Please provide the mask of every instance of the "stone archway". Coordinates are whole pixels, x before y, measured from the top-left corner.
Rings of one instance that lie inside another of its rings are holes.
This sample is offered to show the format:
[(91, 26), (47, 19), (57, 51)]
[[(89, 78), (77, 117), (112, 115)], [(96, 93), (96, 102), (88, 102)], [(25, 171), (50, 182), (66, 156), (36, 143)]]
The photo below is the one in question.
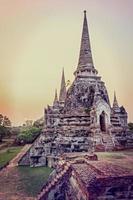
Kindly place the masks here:
[(106, 132), (106, 115), (104, 111), (100, 114), (99, 118), (100, 128), (102, 132)]

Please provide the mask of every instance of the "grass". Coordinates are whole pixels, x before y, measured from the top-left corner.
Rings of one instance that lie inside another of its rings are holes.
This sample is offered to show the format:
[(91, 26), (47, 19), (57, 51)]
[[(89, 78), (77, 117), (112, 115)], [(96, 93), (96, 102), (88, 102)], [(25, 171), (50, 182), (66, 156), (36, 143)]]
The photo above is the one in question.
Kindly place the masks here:
[(9, 161), (15, 157), (20, 151), (22, 148), (23, 147), (10, 147), (8, 148), (4, 149), (6, 150), (1, 150), (0, 153), (0, 168), (1, 168), (7, 164), (8, 162), (9, 164)]
[[(5, 199), (8, 200), (12, 199), (21, 200), (27, 199), (31, 197), (34, 199), (36, 197), (43, 185), (47, 180), (49, 176), (53, 169), (46, 167), (40, 167), (34, 168), (21, 166), (17, 167), (10, 168), (8, 169), (8, 173), (4, 171), (1, 175), (0, 182), (0, 194), (3, 195), (1, 199)], [(101, 158), (103, 162), (107, 160), (108, 162), (108, 160), (112, 162), (121, 167), (121, 166), (127, 170), (131, 171), (133, 166), (133, 150), (126, 150), (128, 151), (112, 152), (103, 152), (97, 153), (100, 161), (100, 157)], [(130, 158), (129, 160), (127, 159)]]
[(98, 153), (97, 154), (99, 158), (108, 159), (123, 159), (125, 156), (124, 155), (120, 153), (111, 152), (107, 152), (101, 153), (102, 152)]
[[(38, 194), (41, 189), (43, 185), (47, 180), (50, 174), (53, 170), (53, 169), (46, 167), (42, 167), (32, 168), (28, 166), (17, 166), (19, 167), (14, 167), (8, 170), (10, 171), (6, 174), (5, 173), (1, 174), (0, 185), (0, 194), (1, 192), (3, 193), (8, 196), (5, 197), (4, 198), (10, 199), (10, 194), (12, 197), (12, 194), (16, 194), (23, 195), (22, 199), (26, 198), (24, 196), (28, 197), (34, 197)], [(12, 159), (21, 151), (22, 147), (11, 147), (0, 151), (0, 168), (4, 166), (9, 163), (10, 160)]]
[(43, 185), (47, 180), (49, 176), (53, 169), (46, 167), (39, 167), (35, 168), (27, 167), (18, 167), (18, 171), (20, 183), (21, 183), (18, 188), (18, 191), (22, 189), (21, 188), (23, 189), (25, 193), (29, 196), (36, 196), (41, 189)]
[(100, 160), (107, 161), (114, 163), (114, 164), (124, 168), (127, 170), (132, 171), (133, 169), (133, 149), (129, 150), (122, 151), (112, 152), (101, 152), (95, 153), (98, 155), (98, 159)]
[[(31, 199), (33, 198), (34, 199), (40, 191), (43, 185), (47, 180), (49, 176), (53, 169), (46, 167), (39, 167), (35, 168), (20, 166), (19, 167), (15, 167), (7, 169), (9, 170), (8, 173), (4, 171), (1, 175), (0, 182), (0, 195), (0, 199), (7, 200), (15, 199), (18, 200)], [(2, 195), (3, 193), (3, 196), (1, 196)]]
[(131, 156), (132, 158), (133, 154), (133, 150), (125, 150), (127, 151), (123, 151), (109, 152), (99, 152), (95, 153), (97, 154), (99, 158), (108, 159), (123, 159), (127, 157), (125, 156)]
[(130, 150), (131, 151), (126, 151), (125, 150), (124, 155), (131, 156), (132, 158), (133, 154), (133, 149), (132, 151)]

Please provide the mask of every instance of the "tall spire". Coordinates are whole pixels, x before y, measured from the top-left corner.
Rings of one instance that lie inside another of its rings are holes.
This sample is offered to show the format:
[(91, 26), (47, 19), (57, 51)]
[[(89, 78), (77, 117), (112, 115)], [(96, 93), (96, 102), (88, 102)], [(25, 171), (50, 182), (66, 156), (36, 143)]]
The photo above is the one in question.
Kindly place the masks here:
[(113, 107), (118, 107), (118, 104), (116, 96), (116, 92), (114, 90), (114, 96)]
[(88, 27), (87, 19), (86, 15), (86, 11), (84, 11), (84, 16), (83, 27), (82, 34), (81, 43), (79, 57), (78, 66), (76, 72), (75, 71), (75, 75), (77, 71), (77, 75), (78, 74), (80, 70), (81, 71), (83, 72), (84, 70), (88, 71), (93, 70), (93, 75), (96, 74), (97, 74), (97, 72), (94, 68), (92, 56), (90, 41)]
[(58, 101), (57, 89), (55, 91), (55, 95), (53, 105), (55, 105), (59, 102)]
[(64, 102), (66, 97), (66, 85), (65, 80), (64, 69), (63, 67), (62, 73), (61, 86), (60, 91), (59, 100), (60, 102)]
[(116, 96), (116, 92), (114, 90), (114, 95), (113, 108), (114, 111), (119, 111), (120, 110)]

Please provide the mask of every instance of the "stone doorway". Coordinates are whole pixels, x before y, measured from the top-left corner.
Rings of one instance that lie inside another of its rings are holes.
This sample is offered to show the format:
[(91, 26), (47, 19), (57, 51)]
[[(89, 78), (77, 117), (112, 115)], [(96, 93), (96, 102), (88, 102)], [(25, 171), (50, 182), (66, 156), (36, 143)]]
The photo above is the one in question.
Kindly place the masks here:
[(106, 115), (104, 111), (103, 111), (100, 116), (100, 120), (99, 118), (100, 122), (100, 128), (102, 132), (106, 132)]

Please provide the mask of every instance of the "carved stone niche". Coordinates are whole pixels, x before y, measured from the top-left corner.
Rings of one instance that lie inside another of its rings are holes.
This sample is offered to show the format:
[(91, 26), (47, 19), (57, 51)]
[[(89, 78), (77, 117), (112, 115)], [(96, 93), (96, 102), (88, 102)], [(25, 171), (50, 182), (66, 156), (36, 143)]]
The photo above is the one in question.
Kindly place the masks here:
[(109, 105), (103, 100), (102, 99), (100, 100), (96, 103), (95, 109), (96, 115), (96, 125), (99, 125), (101, 129), (101, 131), (106, 131), (110, 128), (111, 124), (110, 119), (111, 109)]

